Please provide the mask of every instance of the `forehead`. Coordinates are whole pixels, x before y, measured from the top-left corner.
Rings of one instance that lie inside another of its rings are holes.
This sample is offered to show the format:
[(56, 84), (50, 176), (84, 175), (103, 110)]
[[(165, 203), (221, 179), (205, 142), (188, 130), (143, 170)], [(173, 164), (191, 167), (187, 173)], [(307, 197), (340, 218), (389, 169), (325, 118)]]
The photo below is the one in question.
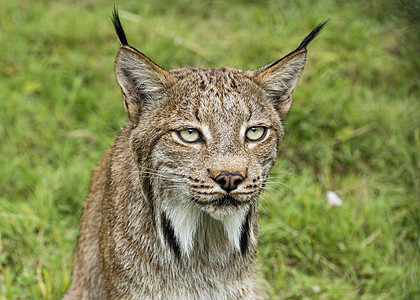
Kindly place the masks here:
[(219, 68), (215, 69), (184, 69), (178, 77), (180, 78), (171, 96), (172, 100), (177, 103), (176, 107), (187, 117), (195, 118), (199, 121), (211, 124), (215, 122), (236, 123), (246, 121), (257, 115), (262, 116), (267, 113), (261, 91), (256, 84), (241, 71), (233, 68)]

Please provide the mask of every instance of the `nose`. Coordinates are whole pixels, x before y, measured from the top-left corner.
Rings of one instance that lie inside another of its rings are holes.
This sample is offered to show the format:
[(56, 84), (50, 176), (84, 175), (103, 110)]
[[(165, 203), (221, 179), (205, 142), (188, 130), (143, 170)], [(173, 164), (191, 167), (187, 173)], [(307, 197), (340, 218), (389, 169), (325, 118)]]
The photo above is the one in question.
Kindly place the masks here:
[(227, 192), (229, 192), (236, 189), (240, 183), (244, 181), (244, 177), (239, 173), (236, 173), (222, 172), (217, 176), (216, 176), (215, 180), (219, 185), (221, 188)]

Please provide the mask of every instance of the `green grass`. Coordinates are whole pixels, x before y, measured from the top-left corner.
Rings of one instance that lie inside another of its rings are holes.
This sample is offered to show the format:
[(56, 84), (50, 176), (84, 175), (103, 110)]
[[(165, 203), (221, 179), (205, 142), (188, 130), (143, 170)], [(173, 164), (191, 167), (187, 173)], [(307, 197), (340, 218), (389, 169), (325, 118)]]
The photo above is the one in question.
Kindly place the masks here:
[[(306, 34), (321, 21), (331, 18), (326, 28), (310, 46), (307, 67), (294, 93), (294, 104), (285, 124), (287, 131), (270, 184), (261, 201), (261, 229), (259, 261), (267, 292), (272, 299), (413, 299), (420, 298), (420, 158), (420, 112), (419, 7), (414, 0), (369, 2), (328, 0), (318, 1), (186, 1), (130, 1), (117, 2), (130, 43), (167, 69), (183, 66), (211, 67), (225, 65), (246, 69), (256, 68), (274, 61), (295, 48)], [(78, 224), (91, 172), (126, 120), (119, 88), (113, 75), (113, 60), (119, 45), (110, 22), (113, 1), (50, 1), (10, 0), (2, 2), (0, 15), (0, 299), (58, 299), (70, 284), (72, 252), (78, 233)], [(339, 207), (328, 207), (325, 194), (328, 189), (337, 192), (345, 203)]]

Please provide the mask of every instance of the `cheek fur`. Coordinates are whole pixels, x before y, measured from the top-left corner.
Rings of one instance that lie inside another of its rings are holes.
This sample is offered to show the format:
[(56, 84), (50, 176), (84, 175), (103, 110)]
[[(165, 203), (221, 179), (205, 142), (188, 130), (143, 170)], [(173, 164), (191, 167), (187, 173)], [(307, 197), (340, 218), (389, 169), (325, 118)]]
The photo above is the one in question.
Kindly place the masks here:
[(173, 137), (174, 133), (169, 133), (162, 137), (157, 143), (155, 148), (152, 152), (152, 159), (154, 162), (154, 168), (158, 169), (162, 166), (170, 166), (173, 171), (182, 174), (192, 165), (196, 163), (197, 157), (199, 157), (199, 153), (202, 146), (198, 142), (197, 144), (193, 144), (184, 143), (180, 141)]

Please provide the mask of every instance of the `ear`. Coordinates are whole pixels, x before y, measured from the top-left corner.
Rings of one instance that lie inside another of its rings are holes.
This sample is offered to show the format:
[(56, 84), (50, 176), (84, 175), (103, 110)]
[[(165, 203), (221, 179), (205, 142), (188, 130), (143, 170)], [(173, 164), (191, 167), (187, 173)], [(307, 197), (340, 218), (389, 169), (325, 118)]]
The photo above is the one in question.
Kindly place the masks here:
[(160, 100), (164, 97), (166, 90), (172, 86), (177, 80), (172, 76), (168, 72), (157, 65), (139, 51), (127, 45), (122, 45), (115, 59), (115, 71), (117, 80), (121, 88), (123, 94), (125, 107), (128, 112), (131, 119), (135, 119), (145, 106)]
[(142, 53), (129, 45), (123, 28), (119, 18), (118, 12), (115, 6), (112, 16), (113, 25), (121, 43), (121, 46), (115, 59), (115, 71), (117, 79), (122, 91), (124, 99), (124, 105), (128, 113), (131, 120), (136, 121), (139, 115), (146, 105), (158, 101), (164, 97), (166, 90), (177, 80), (165, 70), (153, 62)]
[(254, 81), (259, 84), (263, 91), (265, 98), (272, 103), (278, 112), (282, 120), (285, 118), (290, 109), (292, 101), (292, 93), (303, 71), (306, 60), (306, 49), (301, 50), (290, 54), (284, 58), (270, 65), (254, 71)]
[(285, 118), (290, 109), (292, 101), (292, 93), (303, 71), (306, 62), (307, 50), (306, 51), (307, 46), (319, 33), (328, 21), (327, 20), (316, 27), (306, 36), (296, 50), (293, 51), (281, 59), (271, 64), (251, 72), (254, 81), (260, 85), (267, 100), (269, 100), (277, 110), (282, 120)]

